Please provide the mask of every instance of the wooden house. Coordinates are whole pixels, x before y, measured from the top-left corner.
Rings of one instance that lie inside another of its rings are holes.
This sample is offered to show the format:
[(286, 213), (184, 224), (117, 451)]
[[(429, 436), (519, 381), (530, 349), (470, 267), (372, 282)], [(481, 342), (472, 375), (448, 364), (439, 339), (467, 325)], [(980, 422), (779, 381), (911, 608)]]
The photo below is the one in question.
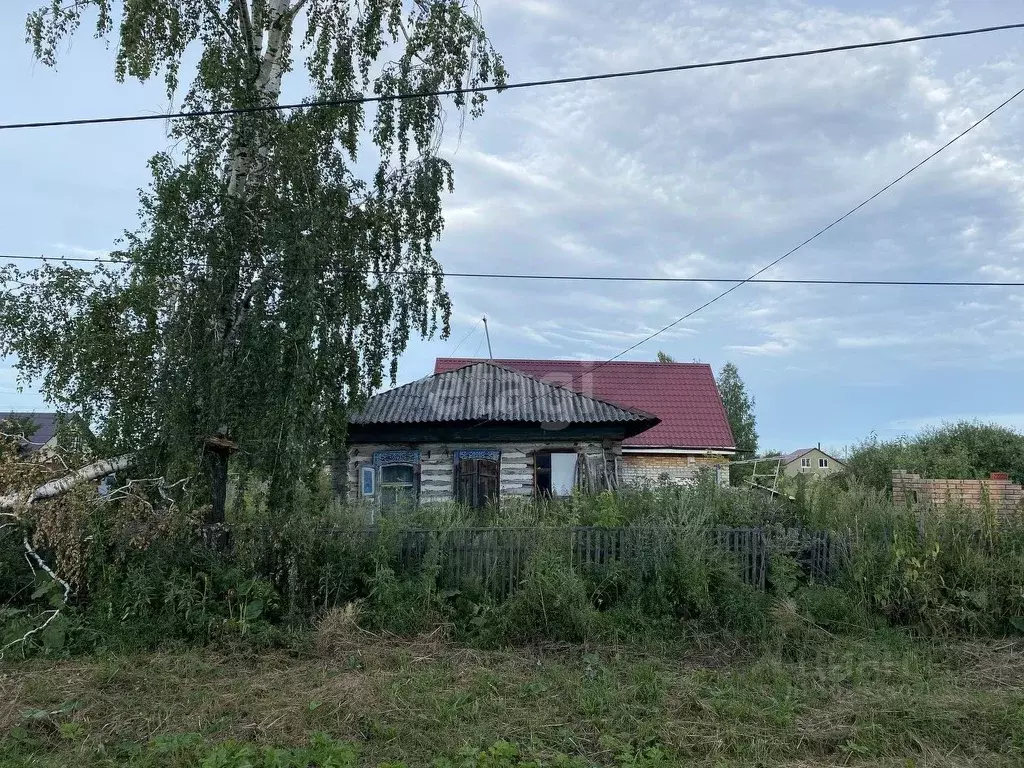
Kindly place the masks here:
[[(549, 383), (626, 408), (639, 410), (657, 417), (659, 422), (651, 428), (625, 438), (622, 444), (621, 481), (632, 484), (689, 483), (703, 470), (714, 472), (722, 486), (729, 483), (729, 462), (737, 450), (711, 366), (704, 363), (663, 363), (659, 362), (503, 359), (492, 362)], [(435, 374), (455, 370), (479, 361), (465, 358), (438, 358), (435, 363)]]
[(375, 395), (350, 421), (348, 437), (348, 486), (357, 498), (386, 507), (406, 503), (457, 500), (477, 507), (498, 496), (554, 496), (570, 494), (577, 486), (593, 491), (618, 486), (623, 441), (660, 423), (657, 416), (579, 393), (491, 362), (477, 362)]

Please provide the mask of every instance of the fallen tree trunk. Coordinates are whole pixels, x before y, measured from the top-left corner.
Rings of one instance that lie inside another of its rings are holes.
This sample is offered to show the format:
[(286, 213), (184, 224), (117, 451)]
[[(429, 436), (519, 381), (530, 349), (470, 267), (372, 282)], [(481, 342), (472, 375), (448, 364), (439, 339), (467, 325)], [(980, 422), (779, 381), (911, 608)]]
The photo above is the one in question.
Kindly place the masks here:
[(110, 459), (101, 460), (82, 467), (62, 477), (43, 484), (28, 493), (14, 493), (0, 496), (0, 509), (12, 509), (24, 504), (31, 504), (37, 501), (61, 495), (79, 484), (99, 479), (116, 472), (124, 470), (133, 465), (136, 460), (136, 455), (128, 454)]

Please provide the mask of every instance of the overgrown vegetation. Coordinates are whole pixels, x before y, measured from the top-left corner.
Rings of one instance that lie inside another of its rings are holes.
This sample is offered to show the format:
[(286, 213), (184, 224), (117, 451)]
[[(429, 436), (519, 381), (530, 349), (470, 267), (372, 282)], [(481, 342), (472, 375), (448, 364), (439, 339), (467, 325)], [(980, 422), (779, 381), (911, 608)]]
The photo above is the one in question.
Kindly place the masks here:
[[(17, 533), (2, 540), (3, 645), (14, 644), (6, 655), (136, 651), (209, 645), (228, 651), (304, 646), (311, 628), (333, 611), (349, 611), (364, 630), (410, 636), (433, 631), (476, 647), (493, 647), (542, 641), (661, 643), (683, 631), (720, 632), (762, 648), (778, 649), (821, 633), (887, 626), (906, 627), (922, 634), (989, 636), (1024, 632), (1024, 528), (964, 509), (924, 518), (878, 491), (856, 483), (842, 489), (834, 482), (814, 483), (795, 503), (774, 501), (754, 490), (719, 488), (710, 477), (690, 487), (660, 487), (533, 503), (508, 501), (481, 514), (448, 504), (388, 516), (370, 530), (361, 510), (332, 502), (326, 479), (284, 511), (269, 504), (262, 484), (238, 481), (232, 505), (233, 547), (220, 553), (201, 541), (198, 514), (171, 507), (155, 522), (146, 516), (146, 498), (127, 495), (106, 499), (68, 496), (36, 512), (48, 534), (36, 540), (74, 587), (73, 599), (65, 606), (60, 585), (43, 572), (26, 569)], [(757, 528), (766, 536), (770, 553), (767, 592), (741, 581), (736, 564), (707, 534), (717, 526)], [(581, 565), (571, 554), (567, 531), (573, 526), (625, 529), (631, 553)], [(849, 555), (828, 583), (806, 569), (800, 529), (829, 530)], [(482, 523), (521, 538), (506, 561), (477, 535), (463, 530)], [(42, 632), (28, 633), (57, 609), (61, 614)], [(454, 558), (476, 564), (471, 574), (459, 573)], [(410, 532), (421, 527), (437, 531), (429, 536)], [(90, 510), (76, 518), (73, 502)], [(488, 585), (476, 577), (487, 571)]]
[[(236, 477), (229, 506), (233, 546), (220, 552), (202, 540), (202, 511), (161, 502), (160, 486), (130, 485), (99, 496), (91, 485), (15, 513), (27, 515), (0, 532), (0, 595), (5, 671), (0, 677), (0, 762), (4, 765), (252, 766), (325, 765), (592, 766), (861, 764), (868, 765), (1016, 765), (1024, 748), (1023, 702), (1007, 677), (1020, 674), (1015, 636), (1024, 631), (1024, 530), (1014, 522), (963, 509), (932, 517), (893, 503), (888, 493), (847, 478), (808, 484), (794, 502), (774, 500), (754, 489), (720, 488), (710, 476), (690, 487), (656, 487), (543, 502), (505, 502), (479, 513), (448, 504), (396, 511), (368, 530), (365, 511), (333, 501), (326, 475), (282, 507), (270, 502), (265, 483)], [(741, 581), (734, 561), (706, 534), (717, 526), (761, 530), (771, 551), (766, 591)], [(573, 526), (626, 531), (631, 554), (581, 564), (566, 545)], [(849, 551), (833, 580), (822, 580), (807, 569), (801, 530), (829, 530)], [(468, 528), (483, 525), (530, 540), (519, 571), (479, 547)], [(503, 593), (452, 570), (453, 551), (494, 564), (490, 583), (516, 583)], [(25, 564), (25, 533), (39, 555), (74, 588), (66, 601), (62, 584)], [(8, 449), (7, 477), (28, 470), (36, 483), (48, 470), (16, 460)]]
[(962, 421), (937, 428), (927, 429), (915, 436), (884, 441), (873, 435), (867, 440), (853, 447), (846, 461), (847, 472), (869, 486), (879, 489), (891, 488), (892, 469), (904, 469), (925, 477), (975, 479), (988, 477), (991, 472), (1008, 472), (1013, 482), (1024, 483), (1024, 435), (1012, 429), (995, 424)]

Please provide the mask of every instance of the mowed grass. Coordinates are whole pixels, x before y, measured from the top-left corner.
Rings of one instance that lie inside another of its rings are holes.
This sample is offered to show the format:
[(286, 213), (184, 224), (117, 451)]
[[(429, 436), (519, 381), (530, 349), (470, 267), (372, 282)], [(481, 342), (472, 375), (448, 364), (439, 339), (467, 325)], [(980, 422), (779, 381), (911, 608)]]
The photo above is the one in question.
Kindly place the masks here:
[(892, 632), (856, 638), (831, 638), (772, 655), (756, 654), (709, 637), (686, 647), (643, 652), (630, 648), (558, 646), (488, 652), (452, 647), (433, 637), (405, 641), (361, 635), (316, 653), (272, 653), (246, 658), (201, 652), (10, 663), (0, 669), (0, 764), (7, 766), (121, 765), (111, 750), (191, 733), (211, 745), (231, 740), (283, 747), (305, 746), (316, 731), (353, 743), (364, 766), (393, 761), (416, 766), (457, 755), (467, 746), (485, 748), (501, 740), (515, 743), (523, 754), (544, 761), (565, 754), (595, 765), (629, 765), (632, 757), (656, 746), (668, 765), (733, 766), (1018, 766), (1024, 764), (1024, 642), (981, 643), (915, 640)]

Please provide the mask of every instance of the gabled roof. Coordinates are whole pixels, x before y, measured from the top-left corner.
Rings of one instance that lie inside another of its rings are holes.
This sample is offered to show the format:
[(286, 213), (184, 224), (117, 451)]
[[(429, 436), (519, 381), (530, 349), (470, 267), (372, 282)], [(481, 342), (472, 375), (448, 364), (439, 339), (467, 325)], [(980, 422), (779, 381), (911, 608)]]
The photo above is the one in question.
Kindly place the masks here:
[(484, 421), (500, 423), (516, 422), (594, 424), (627, 423), (637, 431), (659, 423), (655, 415), (589, 397), (490, 362), (477, 362), (452, 371), (430, 376), (371, 397), (361, 411), (350, 418), (353, 425), (416, 424)]
[[(499, 359), (493, 362), (545, 381), (627, 408), (639, 409), (659, 417), (660, 423), (650, 429), (624, 441), (626, 447), (735, 450), (734, 441), (711, 367), (701, 363), (621, 362)], [(438, 358), (435, 364), (435, 373), (441, 373), (479, 362), (475, 359), (457, 358)]]
[(31, 412), (0, 412), (0, 421), (29, 421), (30, 429), (34, 427), (35, 431), (26, 436), (27, 440), (22, 444), (22, 452), (31, 453), (39, 449), (54, 438), (57, 430), (57, 414), (50, 412), (35, 413)]
[(811, 447), (809, 448), (799, 449), (784, 455), (780, 458), (783, 464), (789, 464), (809, 453), (816, 450), (818, 451), (828, 458), (841, 464), (844, 462), (830, 455), (816, 447)]

